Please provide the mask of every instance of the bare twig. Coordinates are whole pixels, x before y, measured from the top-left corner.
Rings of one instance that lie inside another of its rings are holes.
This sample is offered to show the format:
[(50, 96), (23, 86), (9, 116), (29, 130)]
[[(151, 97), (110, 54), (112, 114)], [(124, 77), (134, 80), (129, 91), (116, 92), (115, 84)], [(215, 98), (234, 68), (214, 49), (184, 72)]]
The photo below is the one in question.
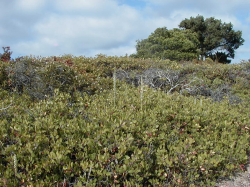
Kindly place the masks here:
[(88, 174), (87, 181), (89, 181), (90, 173), (91, 175), (92, 166), (91, 166)]
[(11, 104), (4, 108), (1, 108), (0, 111), (3, 110), (5, 110), (9, 108), (9, 106), (10, 108), (13, 103), (11, 103)]

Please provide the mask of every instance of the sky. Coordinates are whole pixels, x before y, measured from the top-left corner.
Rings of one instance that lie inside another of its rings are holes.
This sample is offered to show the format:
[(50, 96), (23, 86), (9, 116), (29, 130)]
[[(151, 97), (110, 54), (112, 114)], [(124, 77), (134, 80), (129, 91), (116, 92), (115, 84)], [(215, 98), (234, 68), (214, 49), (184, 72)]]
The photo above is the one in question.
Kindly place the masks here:
[[(136, 40), (145, 39), (159, 27), (167, 27), (167, 29), (177, 28), (181, 21), (186, 18), (195, 17), (200, 14), (206, 18), (213, 17), (227, 23), (232, 23), (235, 31), (242, 30), (242, 38), (245, 39), (244, 45), (239, 47), (236, 51), (235, 58), (232, 62), (237, 63), (241, 61), (250, 59), (250, 0), (211, 0), (207, 1), (203, 0), (0, 0), (0, 47), (5, 47), (10, 46), (12, 53), (12, 58), (29, 55), (46, 57), (51, 56), (61, 56), (70, 54), (74, 56), (79, 56), (94, 57), (99, 54), (104, 54), (108, 56), (123, 56), (132, 54), (136, 52)], [(4, 53), (1, 48), (0, 53)]]

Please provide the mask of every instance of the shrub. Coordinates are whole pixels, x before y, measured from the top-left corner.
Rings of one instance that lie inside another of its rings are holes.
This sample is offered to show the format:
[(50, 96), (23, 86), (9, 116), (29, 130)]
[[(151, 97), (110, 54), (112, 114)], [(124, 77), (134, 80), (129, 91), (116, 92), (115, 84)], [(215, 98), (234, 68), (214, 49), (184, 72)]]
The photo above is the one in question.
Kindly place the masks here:
[(0, 85), (2, 89), (7, 89), (9, 88), (9, 84), (8, 80), (9, 80), (7, 71), (6, 70), (6, 66), (7, 68), (6, 64), (2, 63), (0, 65)]
[[(234, 171), (239, 171), (242, 164), (246, 163), (249, 151), (249, 97), (243, 98), (243, 92), (250, 91), (242, 85), (248, 78), (248, 74), (244, 70), (243, 65), (227, 66), (208, 64), (199, 65), (162, 61), (143, 60), (128, 58), (108, 57), (100, 55), (96, 58), (74, 57), (68, 55), (61, 57), (49, 57), (37, 59), (24, 57), (18, 60), (3, 64), (3, 72), (7, 72), (7, 77), (3, 78), (3, 86), (7, 81), (12, 87), (12, 93), (2, 89), (0, 93), (0, 158), (0, 186), (70, 186), (74, 184), (78, 186), (148, 186), (152, 185), (159, 186), (167, 185), (172, 186), (211, 186), (218, 177), (231, 175)], [(224, 77), (230, 72), (236, 77), (234, 82)], [(135, 87), (125, 83), (120, 80), (139, 86)], [(116, 77), (114, 85), (112, 76)], [(30, 97), (38, 101), (33, 102)]]
[[(116, 105), (112, 105), (114, 94), (107, 91), (97, 95), (90, 96), (86, 94), (82, 98), (81, 93), (75, 92), (76, 103), (69, 105), (70, 94), (55, 89), (53, 98), (34, 103), (26, 102), (25, 95), (16, 98), (14, 105), (6, 110), (12, 116), (8, 122), (6, 115), (1, 116), (2, 127), (0, 131), (0, 139), (2, 148), (0, 152), (1, 157), (0, 166), (1, 176), (0, 185), (39, 185), (62, 186), (66, 184), (91, 185), (100, 186), (125, 185), (136, 186), (161, 185), (168, 184), (172, 186), (209, 186), (220, 176), (227, 176), (235, 171), (239, 171), (240, 164), (245, 164), (247, 160), (247, 151), (249, 151), (249, 122), (248, 113), (241, 104), (230, 108), (227, 99), (218, 104), (202, 97), (198, 100), (194, 97), (185, 97), (176, 93), (172, 94), (167, 94), (144, 87), (142, 100), (140, 100), (142, 90), (123, 84), (116, 92)], [(8, 96), (1, 104), (6, 107), (15, 98)]]
[(50, 63), (26, 57), (17, 61), (13, 62), (7, 69), (12, 90), (20, 94), (27, 93), (32, 99), (36, 99), (40, 100), (53, 95), (54, 89), (58, 88), (61, 91), (68, 92), (72, 92), (75, 86), (75, 73), (71, 68), (64, 64), (57, 62), (50, 62)]
[(0, 61), (2, 61), (7, 62), (11, 60), (11, 56), (12, 52), (10, 52), (10, 47), (2, 47), (4, 51), (4, 52), (2, 55), (0, 52)]

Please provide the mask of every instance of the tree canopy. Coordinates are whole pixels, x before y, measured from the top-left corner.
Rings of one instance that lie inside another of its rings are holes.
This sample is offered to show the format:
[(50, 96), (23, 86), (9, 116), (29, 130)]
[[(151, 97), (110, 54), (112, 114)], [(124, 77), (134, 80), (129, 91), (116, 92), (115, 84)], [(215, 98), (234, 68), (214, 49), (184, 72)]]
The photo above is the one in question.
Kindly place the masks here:
[(239, 48), (239, 46), (243, 45), (244, 41), (242, 37), (242, 31), (234, 31), (232, 23), (222, 23), (222, 21), (214, 18), (213, 17), (205, 19), (202, 15), (198, 15), (197, 17), (183, 20), (180, 24), (179, 27), (183, 29), (187, 29), (192, 31), (198, 34), (198, 39), (200, 43), (199, 46), (201, 58), (205, 57), (209, 57), (220, 62), (228, 63), (232, 62), (226, 58), (234, 58), (235, 54), (235, 50)]
[(241, 31), (234, 31), (232, 23), (222, 23), (222, 21), (214, 18), (213, 17), (205, 19), (203, 16), (198, 15), (197, 17), (183, 20), (179, 25), (180, 29), (175, 28), (169, 31), (166, 27), (161, 28), (157, 28), (147, 39), (137, 40), (137, 44), (136, 47), (137, 53), (130, 56), (148, 58), (160, 57), (159, 58), (174, 60), (191, 60), (197, 58), (203, 59), (209, 57), (218, 62), (225, 63), (229, 63), (232, 61), (227, 58), (234, 58), (235, 54), (235, 50), (239, 48), (244, 42)]
[(193, 59), (198, 57), (199, 52), (198, 48), (199, 42), (197, 38), (197, 34), (192, 32), (189, 30), (183, 30), (177, 29), (169, 30), (165, 27), (161, 28), (157, 28), (147, 39), (140, 40), (137, 40), (136, 51), (137, 49), (137, 54), (133, 55), (133, 56), (137, 57), (150, 58), (159, 57), (164, 59), (179, 60), (184, 60), (182, 59), (188, 60)]

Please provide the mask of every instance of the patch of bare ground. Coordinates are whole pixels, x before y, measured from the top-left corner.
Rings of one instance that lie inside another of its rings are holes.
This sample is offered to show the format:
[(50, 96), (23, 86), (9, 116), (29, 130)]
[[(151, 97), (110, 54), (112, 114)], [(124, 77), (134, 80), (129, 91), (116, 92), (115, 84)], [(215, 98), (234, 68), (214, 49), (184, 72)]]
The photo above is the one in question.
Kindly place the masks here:
[(220, 178), (216, 184), (216, 186), (214, 187), (250, 187), (250, 158), (249, 156), (247, 165), (245, 165), (246, 171), (241, 173), (235, 173), (232, 177), (228, 179), (229, 178)]

